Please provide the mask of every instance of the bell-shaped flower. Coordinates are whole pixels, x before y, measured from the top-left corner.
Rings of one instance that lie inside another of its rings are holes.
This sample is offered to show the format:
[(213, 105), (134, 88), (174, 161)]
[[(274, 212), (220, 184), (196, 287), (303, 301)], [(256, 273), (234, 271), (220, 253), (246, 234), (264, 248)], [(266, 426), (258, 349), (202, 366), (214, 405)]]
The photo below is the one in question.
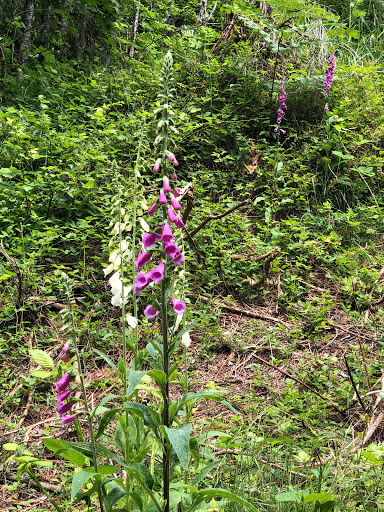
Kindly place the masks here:
[(170, 258), (173, 258), (180, 252), (177, 246), (172, 242), (168, 244), (167, 244), (164, 249), (165, 254)]
[(171, 199), (171, 203), (174, 210), (176, 210), (176, 211), (181, 209), (181, 205), (180, 204), (176, 199), (172, 197)]
[(68, 398), (71, 393), (71, 392), (68, 388), (67, 390), (61, 393), (56, 394), (56, 399), (57, 397), (58, 402), (62, 402)]
[(71, 408), (72, 407), (72, 403), (69, 403), (71, 402), (65, 404), (61, 402), (58, 402), (58, 412), (60, 416), (62, 416), (66, 414)]
[(133, 262), (136, 268), (135, 269), (137, 273), (151, 258), (152, 257), (152, 253), (145, 252), (143, 253), (139, 253), (138, 258), (137, 260), (133, 260)]
[(175, 215), (176, 218), (174, 222), (176, 226), (176, 227), (180, 228), (184, 228), (185, 227), (184, 223), (179, 217)]
[(69, 346), (67, 342), (62, 348), (62, 353), (60, 357), (60, 358), (64, 363), (68, 363), (71, 359), (71, 355), (68, 352)]
[(153, 304), (149, 304), (145, 309), (144, 311), (144, 315), (149, 319), (152, 319), (156, 317), (159, 313), (159, 312), (156, 308), (151, 305)]
[(136, 296), (138, 295), (148, 286), (150, 279), (149, 273), (145, 274), (141, 273), (139, 273), (136, 280), (134, 284), (134, 295)]
[(180, 266), (182, 261), (186, 260), (184, 254), (180, 252), (180, 253), (175, 256), (172, 260), (173, 262), (176, 266)]
[(166, 180), (165, 182), (164, 180), (163, 188), (164, 192), (168, 193), (171, 192), (171, 188), (168, 180)]
[(65, 390), (68, 386), (70, 381), (69, 375), (70, 374), (66, 373), (55, 383), (56, 390), (57, 392), (61, 392)]
[(67, 424), (71, 423), (75, 420), (76, 416), (76, 414), (74, 414), (67, 416), (63, 416), (62, 419), (62, 426), (66, 425)]
[(155, 243), (157, 239), (155, 231), (150, 233), (144, 233), (142, 237), (143, 244), (145, 249), (146, 249), (153, 246)]
[(170, 222), (175, 223), (178, 218), (175, 214), (172, 208), (168, 208), (167, 211), (168, 217)]
[(191, 346), (191, 341), (192, 341), (190, 337), (189, 332), (187, 332), (182, 335), (181, 343), (184, 345), (185, 348), (189, 348), (190, 344)]
[(174, 171), (171, 176), (171, 179), (175, 181), (178, 179), (177, 175)]
[(181, 194), (178, 188), (175, 187), (172, 191), (173, 195), (177, 198), (178, 196), (179, 198)]
[(147, 211), (148, 214), (151, 215), (155, 213), (157, 209), (157, 204), (155, 203), (153, 203), (149, 208)]
[(165, 243), (169, 243), (174, 237), (170, 226), (168, 222), (165, 222), (165, 223), (162, 230), (162, 241)]
[(137, 318), (128, 314), (127, 313), (126, 318), (128, 325), (134, 329), (137, 327), (138, 323), (138, 322)]
[(176, 297), (172, 297), (172, 306), (175, 312), (179, 315), (184, 313), (186, 309), (186, 305), (184, 301), (180, 300), (179, 301)]
[(160, 164), (159, 160), (156, 160), (156, 161), (153, 167), (153, 171), (156, 172), (160, 169)]
[(162, 261), (157, 267), (150, 272), (151, 276), (151, 278), (155, 284), (157, 284), (163, 279), (164, 275), (164, 268), (165, 270), (164, 264)]
[(161, 190), (160, 193), (159, 199), (159, 203), (162, 204), (162, 205), (167, 203), (167, 200), (164, 190)]

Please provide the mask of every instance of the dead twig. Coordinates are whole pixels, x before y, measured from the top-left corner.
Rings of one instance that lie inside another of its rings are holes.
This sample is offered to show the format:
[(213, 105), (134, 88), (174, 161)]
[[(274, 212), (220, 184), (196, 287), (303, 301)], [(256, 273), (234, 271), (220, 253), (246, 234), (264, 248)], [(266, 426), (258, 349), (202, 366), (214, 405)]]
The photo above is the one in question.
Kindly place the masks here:
[(251, 199), (247, 199), (237, 204), (220, 214), (216, 215), (212, 214), (202, 221), (199, 226), (198, 226), (189, 233), (192, 237), (196, 234), (202, 229), (210, 222), (213, 220), (217, 220), (224, 217), (243, 206), (249, 203)]
[(278, 252), (278, 248), (276, 247), (264, 254), (259, 256), (251, 255), (244, 255), (238, 254), (234, 255), (230, 255), (230, 258), (236, 260), (247, 260), (255, 262), (262, 261), (262, 260), (267, 258), (272, 255), (274, 255)]
[(257, 282), (251, 279), (247, 279), (242, 281), (242, 284), (247, 284), (251, 286), (252, 288), (257, 289), (262, 288), (260, 287), (266, 288), (268, 283), (268, 277), (271, 263), (275, 257), (278, 251), (277, 247), (271, 251), (270, 252), (267, 258), (264, 263), (263, 268), (263, 274), (262, 276)]

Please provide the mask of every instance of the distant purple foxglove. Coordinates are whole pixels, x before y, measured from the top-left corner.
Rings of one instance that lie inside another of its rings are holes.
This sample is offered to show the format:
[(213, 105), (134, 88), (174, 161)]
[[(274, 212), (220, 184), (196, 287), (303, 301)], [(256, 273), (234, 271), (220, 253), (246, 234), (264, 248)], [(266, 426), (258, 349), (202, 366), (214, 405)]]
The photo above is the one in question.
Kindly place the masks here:
[(179, 315), (184, 313), (186, 309), (186, 305), (184, 301), (180, 300), (179, 301), (176, 297), (172, 297), (172, 305), (175, 312)]
[(151, 215), (155, 213), (157, 209), (157, 207), (156, 203), (153, 203), (149, 209), (147, 211), (148, 214)]

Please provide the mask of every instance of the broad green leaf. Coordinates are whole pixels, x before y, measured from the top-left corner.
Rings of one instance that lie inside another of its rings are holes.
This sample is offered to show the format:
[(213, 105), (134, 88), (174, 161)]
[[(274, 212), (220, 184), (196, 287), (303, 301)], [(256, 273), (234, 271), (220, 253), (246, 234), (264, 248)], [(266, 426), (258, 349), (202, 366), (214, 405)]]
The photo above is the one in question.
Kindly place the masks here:
[(105, 360), (112, 369), (117, 370), (117, 368), (116, 366), (110, 358), (103, 352), (99, 350), (94, 348), (93, 351), (95, 352), (101, 357)]
[(139, 476), (144, 478), (140, 478), (140, 482), (144, 480), (145, 485), (150, 489), (152, 489), (154, 483), (152, 475), (149, 469), (143, 464), (137, 463), (131, 464), (127, 464), (123, 462), (122, 466), (123, 465), (126, 471), (132, 473), (135, 477)]
[(194, 502), (190, 508), (185, 512), (190, 512), (196, 508), (200, 503), (208, 499), (217, 498), (219, 497), (231, 500), (241, 504), (245, 506), (247, 510), (254, 512), (261, 512), (257, 509), (248, 501), (236, 495), (229, 491), (220, 488), (214, 489), (209, 488), (198, 492)]
[(192, 485), (195, 485), (202, 481), (210, 472), (212, 470), (219, 465), (222, 461), (218, 459), (207, 466), (206, 466), (198, 473), (192, 482)]
[(54, 367), (54, 362), (50, 356), (45, 352), (43, 350), (35, 349), (30, 349), (29, 352), (32, 359), (35, 363), (45, 368), (53, 369)]
[(110, 410), (104, 414), (100, 422), (100, 423), (95, 439), (97, 439), (102, 435), (109, 424), (112, 421), (116, 414), (118, 414), (121, 410), (121, 408), (118, 408)]
[(33, 370), (35, 371), (31, 371), (30, 375), (33, 377), (40, 378), (47, 378), (53, 375), (53, 373), (46, 370)]
[(98, 473), (81, 470), (74, 474), (72, 482), (71, 497), (72, 501), (78, 493), (85, 484), (86, 483), (93, 477)]
[(181, 465), (183, 469), (188, 469), (189, 461), (189, 448), (190, 436), (192, 429), (192, 425), (188, 424), (180, 428), (172, 428), (164, 427), (166, 433), (171, 444), (177, 455)]
[(126, 394), (126, 398), (130, 398), (140, 381), (148, 372), (149, 371), (130, 371), (127, 376), (128, 380), (128, 388)]
[[(160, 417), (158, 413), (147, 406), (146, 405), (134, 402), (124, 402), (124, 408), (133, 413), (135, 413), (142, 417), (145, 425), (155, 430), (160, 424)], [(155, 423), (154, 418), (156, 421)]]
[(15, 443), (7, 443), (3, 445), (2, 448), (7, 451), (15, 451), (18, 447), (19, 445)]
[(290, 492), (286, 492), (280, 493), (276, 495), (275, 496), (276, 501), (283, 502), (295, 502), (300, 503), (302, 500), (302, 493), (298, 493), (293, 491), (288, 491)]
[(330, 501), (334, 500), (338, 496), (327, 493), (315, 493), (313, 494), (308, 494), (308, 495), (304, 497), (304, 503), (312, 502), (315, 501), (319, 501), (321, 504)]

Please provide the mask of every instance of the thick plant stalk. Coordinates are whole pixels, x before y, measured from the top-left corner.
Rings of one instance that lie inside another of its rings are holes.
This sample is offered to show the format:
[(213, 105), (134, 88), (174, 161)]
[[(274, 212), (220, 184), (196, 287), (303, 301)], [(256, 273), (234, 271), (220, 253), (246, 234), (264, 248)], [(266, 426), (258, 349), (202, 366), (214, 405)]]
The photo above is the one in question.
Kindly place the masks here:
[(140, 3), (138, 3), (136, 8), (133, 26), (132, 40), (132, 44), (129, 51), (129, 58), (133, 58), (135, 49), (134, 44), (136, 40), (140, 11)]
[(26, 0), (24, 7), (24, 11), (23, 22), (25, 27), (21, 36), (20, 39), (18, 59), (20, 65), (25, 65), (27, 52), (30, 47), (32, 25), (35, 7), (35, 0)]

